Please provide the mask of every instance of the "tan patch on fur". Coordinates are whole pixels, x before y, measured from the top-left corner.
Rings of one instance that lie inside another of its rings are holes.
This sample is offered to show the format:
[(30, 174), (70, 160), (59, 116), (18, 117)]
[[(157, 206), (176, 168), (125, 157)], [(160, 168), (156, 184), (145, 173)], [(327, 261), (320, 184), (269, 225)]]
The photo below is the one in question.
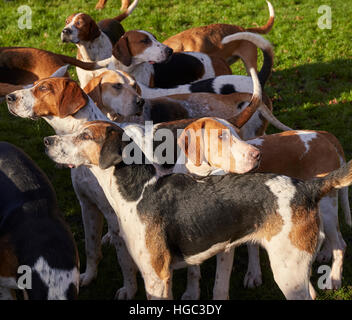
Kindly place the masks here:
[(318, 243), (319, 227), (320, 223), (319, 218), (319, 214), (317, 210), (313, 210), (302, 207), (292, 207), (292, 226), (291, 230), (289, 234), (289, 238), (292, 244), (300, 250), (305, 251), (312, 254), (316, 251), (317, 243)]
[[(135, 56), (144, 52), (144, 50), (145, 50), (152, 45), (152, 42), (149, 35), (144, 33), (142, 33), (136, 30), (132, 30), (125, 33), (124, 37), (126, 37), (131, 55), (131, 56)], [(143, 41), (146, 41), (147, 39), (148, 43), (144, 43)]]
[[(101, 31), (100, 30), (93, 18), (86, 14), (83, 13), (78, 15), (75, 19), (74, 25), (78, 30), (78, 38), (83, 41), (91, 41), (95, 39), (100, 36)], [(69, 23), (72, 22), (73, 17), (71, 16), (70, 15), (71, 21), (70, 19)]]
[(39, 81), (35, 83), (35, 87), (31, 90), (35, 98), (35, 103), (33, 107), (34, 116), (58, 116), (62, 118), (73, 114), (86, 105), (89, 100), (77, 83), (70, 79), (66, 78), (47, 78)]
[(324, 175), (328, 172), (338, 169), (340, 165), (338, 154), (335, 146), (328, 141), (320, 132), (312, 131), (317, 133), (317, 137), (309, 142), (309, 150), (307, 153), (303, 142), (298, 135), (298, 131), (287, 131), (276, 134), (262, 136), (262, 144), (257, 146), (260, 150), (262, 155), (260, 165), (257, 172), (271, 172), (305, 180)]
[(16, 273), (18, 265), (18, 260), (14, 250), (13, 246), (10, 241), (10, 237), (8, 236), (4, 236), (0, 238), (0, 277), (16, 277)]
[(159, 278), (165, 281), (169, 281), (170, 277), (171, 254), (162, 235), (163, 233), (160, 226), (160, 223), (154, 223), (148, 223), (146, 234), (146, 246), (148, 249), (151, 256), (151, 264)]
[(264, 238), (268, 241), (270, 241), (272, 237), (276, 235), (281, 231), (284, 224), (284, 222), (280, 214), (276, 213), (269, 215), (260, 228), (256, 233), (256, 236), (260, 238), (260, 239)]
[(231, 68), (229, 66), (226, 62), (225, 60), (220, 57), (214, 56), (210, 56), (210, 57), (214, 71), (215, 71), (215, 76), (224, 75), (228, 75), (232, 74)]

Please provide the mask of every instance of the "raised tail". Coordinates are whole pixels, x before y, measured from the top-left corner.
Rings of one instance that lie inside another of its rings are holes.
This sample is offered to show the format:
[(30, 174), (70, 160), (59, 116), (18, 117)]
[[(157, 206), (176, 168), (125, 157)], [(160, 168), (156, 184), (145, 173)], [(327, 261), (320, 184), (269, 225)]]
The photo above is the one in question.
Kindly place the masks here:
[(259, 108), (259, 110), (261, 114), (267, 121), (280, 130), (286, 131), (290, 131), (293, 130), (293, 129), (287, 126), (278, 120), (274, 115), (264, 103), (262, 103)]
[(329, 193), (333, 189), (343, 189), (347, 187), (352, 184), (352, 160), (347, 163), (338, 169), (331, 172), (324, 177), (320, 178), (316, 178), (303, 182), (309, 189), (313, 191), (313, 195), (317, 201), (318, 201)]
[(267, 34), (272, 28), (274, 23), (275, 17), (275, 13), (274, 9), (272, 5), (269, 1), (266, 1), (268, 5), (269, 11), (270, 16), (267, 22), (264, 26), (252, 28), (247, 28), (246, 31), (261, 34)]
[(241, 128), (252, 116), (257, 110), (262, 101), (262, 89), (255, 69), (254, 68), (250, 68), (250, 73), (252, 78), (253, 84), (253, 92), (252, 97), (250, 103), (242, 112), (238, 114), (234, 117), (228, 120), (229, 122), (238, 128)]
[(258, 75), (259, 80), (263, 89), (266, 82), (271, 74), (273, 66), (274, 60), (274, 55), (273, 48), (270, 42), (259, 35), (254, 33), (248, 32), (240, 32), (224, 37), (221, 44), (226, 44), (233, 41), (244, 40), (249, 41), (256, 45), (256, 46), (262, 50), (264, 58), (264, 61), (261, 69)]
[(121, 14), (114, 18), (113, 19), (118, 21), (120, 22), (129, 16), (137, 6), (139, 1), (140, 0), (134, 0), (131, 5), (129, 5), (126, 11), (125, 11)]

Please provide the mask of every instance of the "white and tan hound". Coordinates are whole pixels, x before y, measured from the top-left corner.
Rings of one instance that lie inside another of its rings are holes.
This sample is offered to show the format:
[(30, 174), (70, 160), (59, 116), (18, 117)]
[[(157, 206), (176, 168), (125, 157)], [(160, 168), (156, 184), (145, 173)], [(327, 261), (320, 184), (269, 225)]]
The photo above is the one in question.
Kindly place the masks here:
[[(65, 26), (61, 33), (61, 40), (64, 42), (71, 42), (77, 45), (77, 59), (88, 62), (92, 62), (105, 59), (111, 56), (113, 46), (125, 32), (120, 22), (131, 14), (138, 4), (138, 0), (135, 0), (125, 12), (114, 18), (110, 19), (105, 19), (97, 23), (96, 23), (92, 17), (84, 13), (78, 13), (71, 15), (66, 19)], [(90, 79), (97, 75), (102, 71), (87, 72), (80, 68), (76, 68), (77, 73), (81, 86), (84, 87)]]

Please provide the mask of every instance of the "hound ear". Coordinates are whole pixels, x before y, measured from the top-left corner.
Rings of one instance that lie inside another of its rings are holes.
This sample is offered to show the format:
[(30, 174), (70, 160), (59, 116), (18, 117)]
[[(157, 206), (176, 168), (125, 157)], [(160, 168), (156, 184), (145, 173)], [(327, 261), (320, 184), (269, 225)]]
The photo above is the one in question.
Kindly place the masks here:
[(132, 59), (132, 57), (129, 49), (128, 40), (126, 36), (122, 36), (119, 40), (115, 45), (112, 51), (112, 55), (118, 60), (126, 66), (127, 66), (131, 65)]
[(123, 160), (122, 155), (122, 139), (121, 135), (112, 125), (106, 128), (105, 140), (100, 152), (99, 161), (99, 167), (102, 169), (106, 169), (119, 163)]
[(102, 94), (101, 89), (102, 91), (101, 84), (103, 74), (100, 75), (90, 80), (83, 90), (84, 90), (84, 92), (90, 96), (90, 97), (98, 107), (101, 111), (104, 107), (102, 100)]
[(204, 120), (198, 120), (193, 122), (184, 129), (182, 133), (178, 139), (178, 145), (183, 151), (187, 157), (195, 166), (199, 167), (205, 159), (204, 152), (205, 152), (204, 145), (203, 131), (204, 129)]
[(75, 81), (67, 79), (63, 79), (63, 85), (62, 92), (58, 99), (58, 108), (59, 114), (57, 115), (61, 118), (64, 118), (70, 115), (72, 115), (79, 111), (83, 107), (88, 103), (88, 97)]
[(59, 77), (63, 77), (67, 76), (67, 73), (69, 65), (67, 65), (69, 64), (65, 65), (56, 70), (50, 77), (50, 78)]
[(101, 32), (98, 26), (94, 20), (92, 19), (90, 22), (89, 30), (89, 34), (91, 38), (91, 39), (95, 39), (100, 36)]

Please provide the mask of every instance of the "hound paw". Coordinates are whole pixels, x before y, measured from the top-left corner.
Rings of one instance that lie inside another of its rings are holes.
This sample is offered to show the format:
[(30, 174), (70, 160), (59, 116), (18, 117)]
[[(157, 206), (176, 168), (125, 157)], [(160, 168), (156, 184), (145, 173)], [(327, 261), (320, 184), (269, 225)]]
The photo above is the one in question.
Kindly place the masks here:
[(200, 296), (200, 294), (199, 290), (191, 290), (187, 289), (183, 294), (181, 298), (183, 300), (199, 300)]
[(244, 279), (244, 287), (252, 289), (258, 287), (262, 285), (262, 277), (261, 273), (255, 273), (248, 271), (247, 272)]
[(80, 286), (83, 287), (88, 285), (96, 278), (97, 274), (92, 272), (85, 272), (80, 275)]
[(108, 232), (102, 237), (101, 244), (104, 245), (112, 245), (112, 237), (110, 233)]
[(136, 289), (129, 289), (125, 287), (120, 287), (122, 288), (118, 289), (115, 295), (114, 299), (117, 300), (130, 300), (134, 298), (136, 291)]

